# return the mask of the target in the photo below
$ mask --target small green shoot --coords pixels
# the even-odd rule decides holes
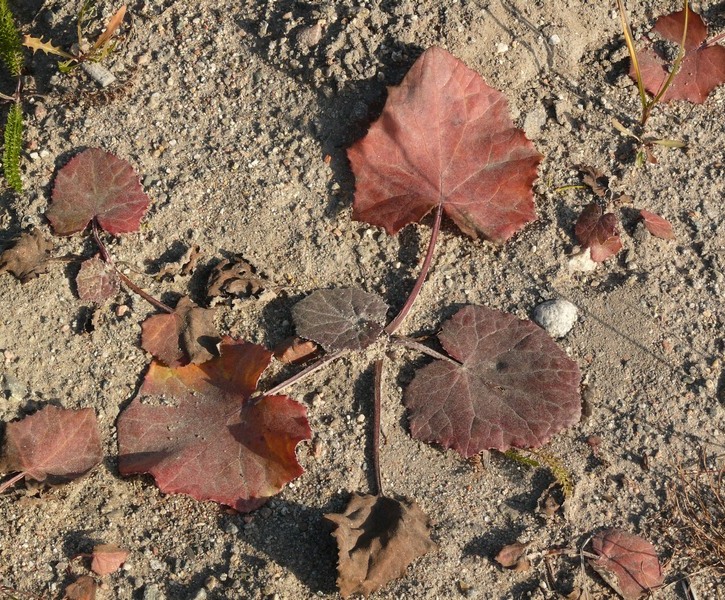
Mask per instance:
[[[16,102],[11,105],[8,115],[4,133],[3,168],[6,181],[16,192],[22,193],[22,182],[20,174],[20,161],[22,146],[23,118],[22,109],[19,102]]]
[[[512,449],[505,452],[504,455],[518,463],[529,467],[538,468],[548,468],[554,478],[561,488],[565,498],[570,497],[574,490],[574,485],[570,473],[559,459],[546,453],[529,449],[526,450]]]

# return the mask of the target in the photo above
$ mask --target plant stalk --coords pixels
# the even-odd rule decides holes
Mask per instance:
[[[322,368],[329,363],[343,355],[344,351],[340,351],[334,352],[323,357],[311,365],[300,371],[286,380],[278,384],[263,394],[265,396],[275,395],[295,383],[304,379]]]
[[[679,70],[686,53],[685,45],[687,37],[687,33],[689,22],[690,9],[689,8],[689,0],[684,0],[684,24],[682,37],[678,53],[668,76],[653,99],[648,103],[643,113],[642,122],[643,126],[649,117],[652,109],[660,100],[672,83]]]
[[[411,338],[404,336],[393,336],[389,339],[394,343],[422,353],[436,359],[446,361],[460,367],[462,363],[461,363],[444,354],[440,353],[433,349]]]
[[[372,455],[374,474],[377,490],[377,496],[384,496],[384,491],[382,483],[380,465],[380,429],[381,413],[383,372],[384,364],[383,359],[377,359],[374,365],[374,395],[373,418]]]
[[[648,102],[647,97],[642,78],[639,63],[634,44],[634,40],[627,17],[624,0],[617,0],[617,5],[619,13],[626,45],[627,46],[635,73],[639,95],[642,107],[642,125],[646,121],[645,114],[647,110]]]
[[[94,240],[99,250],[104,261],[111,266],[125,285],[153,306],[164,312],[170,313],[174,313],[174,309],[147,293],[123,273],[117,267],[100,237],[97,224],[95,219],[92,220],[92,228]]]
[[[2,484],[0,486],[0,494],[5,493],[3,492],[12,486],[26,476],[26,472],[20,472]]]
[[[418,295],[427,276],[431,263],[441,223],[442,215],[442,203],[439,203],[436,210],[435,219],[426,255],[419,275],[413,288],[404,305],[396,317],[386,326],[385,331],[388,335],[394,333],[402,323],[411,309]]]

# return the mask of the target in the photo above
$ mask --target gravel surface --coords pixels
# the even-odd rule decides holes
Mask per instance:
[[[443,46],[507,95],[513,117],[544,156],[535,188],[538,220],[502,247],[464,237],[450,223],[444,224],[428,281],[401,332],[414,336],[431,334],[464,303],[484,304],[528,319],[541,302],[563,298],[579,307],[578,323],[558,343],[582,368],[586,418],[557,436],[544,450],[571,474],[575,490],[563,509],[548,517],[539,502],[554,479],[549,469],[527,467],[500,455],[474,463],[411,439],[400,395],[416,367],[429,361],[410,350],[396,350],[385,371],[381,458],[386,489],[415,499],[432,520],[437,548],[374,597],[402,599],[464,598],[557,598],[586,587],[590,598],[611,598],[614,594],[594,572],[580,573],[578,555],[551,560],[553,585],[541,560],[528,572],[504,571],[491,559],[503,545],[520,539],[536,552],[557,546],[578,550],[598,528],[615,526],[646,536],[669,564],[668,583],[688,574],[700,598],[725,598],[721,582],[673,541],[665,490],[677,464],[694,465],[701,450],[711,457],[723,454],[725,423],[723,304],[725,261],[725,85],[716,89],[703,106],[677,102],[655,109],[647,135],[686,140],[687,151],[655,148],[658,163],[636,168],[632,143],[612,128],[611,118],[635,124],[640,108],[613,2],[503,0],[337,1],[130,0],[130,35],[105,62],[118,81],[104,92],[80,70],[60,75],[54,59],[39,53],[26,63],[38,96],[27,95],[23,194],[3,190],[0,201],[0,249],[33,225],[51,235],[45,215],[55,170],[81,149],[99,146],[132,162],[153,202],[140,231],[114,240],[108,249],[143,288],[170,303],[184,293],[203,304],[206,275],[221,259],[239,253],[268,277],[278,290],[218,304],[217,321],[221,332],[273,347],[294,333],[290,308],[313,289],[354,285],[380,295],[397,310],[413,285],[430,234],[431,218],[394,236],[350,219],[354,181],[344,151],[382,110],[388,86],[397,84],[420,53],[432,45]],[[336,548],[322,514],[343,509],[351,492],[371,490],[372,360],[380,348],[348,356],[291,388],[289,394],[307,406],[314,439],[297,450],[306,472],[261,509],[243,516],[212,503],[160,493],[149,476],[119,477],[115,419],[136,393],[151,357],[139,347],[140,323],[153,311],[140,297],[122,292],[105,306],[85,306],[74,293],[77,264],[55,263],[48,274],[23,285],[9,275],[0,275],[0,422],[12,421],[50,402],[70,408],[93,407],[99,416],[106,460],[85,478],[51,490],[20,484],[0,497],[0,585],[17,590],[17,598],[63,598],[62,589],[88,568],[77,556],[99,543],[115,543],[132,551],[123,569],[103,579],[99,599],[336,598]],[[596,166],[608,176],[612,198],[630,196],[613,207],[622,220],[623,251],[593,270],[572,269],[575,218],[594,197],[587,189],[561,189],[581,182],[576,164]],[[10,3],[23,29],[66,48],[73,44],[79,2],[24,0]],[[645,0],[630,7],[635,36],[640,38],[657,16],[679,8],[679,2]],[[664,216],[674,225],[676,241],[656,240],[637,221],[640,207]],[[156,280],[153,274],[199,245],[199,266],[190,274]],[[57,255],[94,253],[91,242],[79,235],[55,239]],[[696,4],[716,34],[725,27],[722,3],[709,1]],[[685,598],[679,583],[657,593],[658,599]],[[99,0],[100,13],[108,18],[117,5]],[[0,90],[10,93],[13,83],[5,77]],[[282,378],[278,369],[265,385]]]

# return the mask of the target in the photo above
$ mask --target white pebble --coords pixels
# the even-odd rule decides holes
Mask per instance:
[[[500,43],[496,43],[496,52],[500,54],[506,53],[509,49],[509,47],[507,44],[499,42]]]
[[[557,338],[564,337],[572,329],[578,318],[578,309],[574,304],[566,300],[560,299],[543,302],[534,309],[534,321],[547,331],[553,337]]]

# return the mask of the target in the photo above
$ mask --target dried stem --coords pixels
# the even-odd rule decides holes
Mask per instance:
[[[442,213],[442,203],[440,203],[436,210],[435,220],[428,248],[419,276],[413,288],[404,305],[396,317],[389,323],[385,329],[385,333],[392,334],[397,330],[411,309],[420,291],[428,273],[431,263],[441,223]]]
[[[113,268],[123,283],[130,289],[152,305],[162,311],[169,313],[173,313],[174,309],[153,297],[137,285],[134,282],[118,269],[100,237],[100,236],[95,218],[92,222],[92,228],[94,240],[99,249],[103,260]]]
[[[626,9],[624,4],[624,0],[617,0],[617,5],[619,13],[626,45],[629,52],[635,74],[642,108],[643,118],[644,121],[644,115],[647,110],[648,101],[641,74],[641,72],[634,44],[634,40],[627,17]]]
[[[373,467],[378,496],[383,496],[384,492],[382,483],[380,465],[380,427],[381,415],[382,393],[383,371],[384,364],[382,358],[375,361],[374,384],[373,430],[373,437],[372,442],[373,446],[372,451]]]
[[[26,476],[26,472],[20,472],[2,484],[0,486],[0,494],[4,493],[4,491],[11,487],[21,479]]]
[[[704,44],[704,47],[710,47],[715,45],[725,38],[725,32],[722,33],[716,36]]]
[[[286,380],[278,384],[263,394],[266,396],[273,395],[278,393],[295,383],[296,383],[314,373],[329,363],[343,355],[345,351],[337,351],[323,357],[311,365],[300,371]]]

